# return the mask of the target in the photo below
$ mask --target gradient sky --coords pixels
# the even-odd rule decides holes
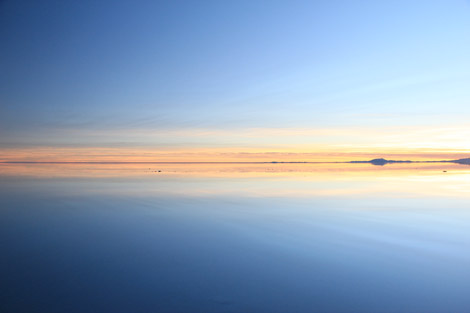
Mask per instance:
[[[359,1],[336,0],[318,1],[7,1],[0,2],[0,161],[117,160],[157,161],[186,160],[294,160],[359,159],[375,155],[419,158],[449,158],[465,156],[470,153],[470,5],[469,0]]]

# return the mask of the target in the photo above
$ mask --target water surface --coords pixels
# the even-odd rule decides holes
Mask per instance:
[[[470,167],[451,164],[395,164],[379,167],[367,164],[42,164],[0,164],[0,278],[0,312],[470,312],[470,265]]]

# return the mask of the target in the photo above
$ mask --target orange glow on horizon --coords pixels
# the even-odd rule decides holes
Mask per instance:
[[[203,148],[181,149],[131,148],[106,148],[88,147],[84,148],[42,147],[40,148],[28,148],[6,149],[0,150],[0,162],[270,162],[274,161],[285,162],[339,162],[365,160],[382,157],[391,160],[451,160],[469,157],[469,150],[413,149],[403,149],[399,150],[389,149],[344,149],[330,150],[326,147],[318,147],[314,150],[288,149],[278,149],[274,151],[265,151],[253,148]]]
[[[109,131],[95,131],[83,130],[69,131],[68,135],[80,142],[89,142],[90,137],[99,142],[88,146],[58,143],[54,145],[40,144],[34,147],[0,148],[0,162],[220,162],[336,162],[366,160],[377,158],[384,158],[394,160],[450,160],[470,157],[470,128],[465,125],[440,127],[404,127],[398,128],[387,126],[378,127],[296,128],[251,128],[237,130],[185,129],[153,131],[142,129],[128,129],[117,132]],[[131,146],[116,142],[117,139],[131,143]]]

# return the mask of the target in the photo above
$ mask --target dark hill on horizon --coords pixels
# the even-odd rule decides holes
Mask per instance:
[[[382,166],[387,164],[396,163],[455,163],[459,164],[470,165],[470,158],[466,158],[455,160],[450,160],[428,161],[422,161],[400,160],[388,160],[384,158],[377,158],[372,160],[364,161],[351,161],[346,163],[369,163],[375,165]]]
[[[382,166],[391,163],[409,163],[418,162],[420,161],[401,160],[389,160],[382,158],[378,158],[367,161],[352,161],[348,163],[370,163],[374,165],[377,165]]]
[[[450,161],[448,161],[454,163],[463,164],[470,165],[470,158],[463,158],[465,159],[461,159]]]

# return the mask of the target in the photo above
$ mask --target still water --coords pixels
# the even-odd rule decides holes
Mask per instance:
[[[27,164],[0,164],[0,312],[470,312],[470,166],[449,164],[392,164],[381,167],[366,164]]]

